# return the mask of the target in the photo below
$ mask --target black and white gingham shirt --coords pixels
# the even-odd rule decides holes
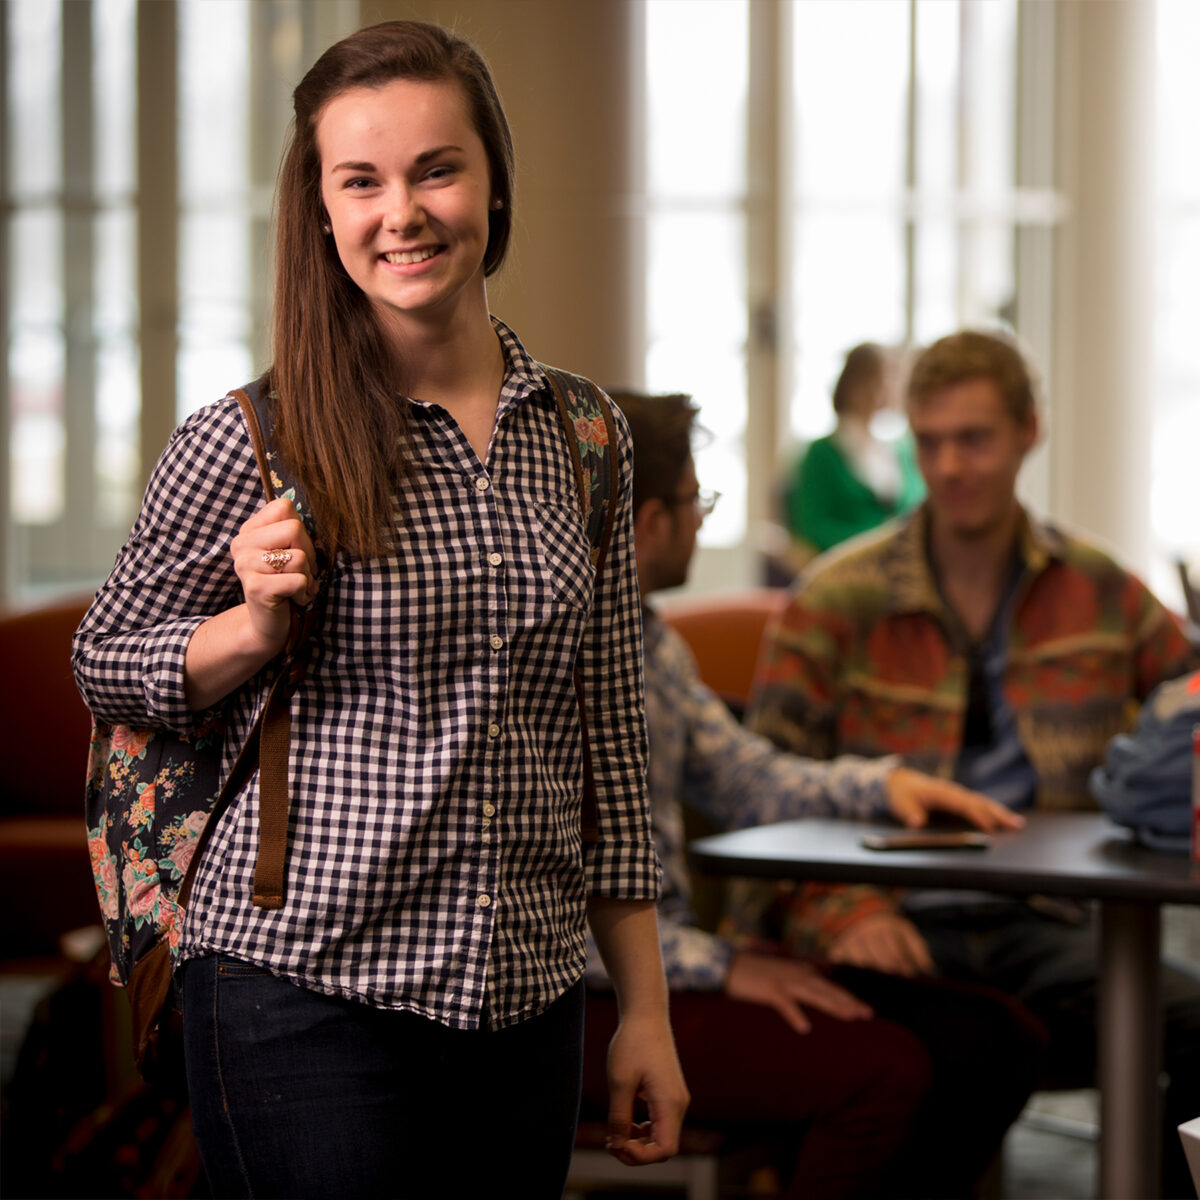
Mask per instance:
[[[274,912],[251,906],[257,834],[257,776],[222,819],[197,875],[184,925],[183,959],[213,952],[234,954],[313,989],[416,1012],[458,1028],[509,1025],[543,1010],[584,972],[584,895],[653,900],[659,877],[646,806],[640,618],[630,523],[631,442],[617,412],[622,485],[612,547],[597,594],[566,440],[544,375],[508,329],[496,321],[507,364],[488,464],[482,465],[453,420],[437,405],[412,402],[413,473],[405,492],[398,553],[369,562],[340,555],[330,572],[325,611],[310,646],[310,669],[292,698],[291,806],[285,907]],[[239,526],[264,503],[248,435],[236,402],[227,399],[195,413],[177,429],[156,469],[134,530],[75,638],[75,671],[86,701],[100,719],[188,729],[182,665],[190,635],[207,617],[242,600],[228,547]],[[578,650],[589,710],[600,820],[600,842],[583,853],[580,833],[581,753],[572,668]],[[232,695],[224,764],[228,771],[265,694],[270,667]]]

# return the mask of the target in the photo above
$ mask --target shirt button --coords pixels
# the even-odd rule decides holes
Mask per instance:
[[[483,492],[485,491],[490,487],[489,480],[485,477],[478,477],[475,482],[476,491]]]
[[[500,734],[501,730],[498,724],[493,723],[488,726],[487,732],[490,739],[497,738]]]
[[[490,565],[494,567],[500,566],[503,561],[503,558],[501,554],[497,552],[492,552],[487,556],[487,560]]]
[[[486,844],[490,843],[491,837],[489,833],[484,833],[481,837],[481,841]]]
[[[486,908],[490,906],[491,902],[490,896],[486,894],[481,894],[477,899],[477,905],[481,908]]]
[[[494,805],[489,802],[484,804],[483,808],[483,812],[486,817],[490,817],[494,816],[496,809]]]
[[[503,638],[498,635],[492,635],[490,639],[490,645],[493,650],[499,650],[504,646]]]

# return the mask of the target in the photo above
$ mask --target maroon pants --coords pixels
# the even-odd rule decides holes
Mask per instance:
[[[797,1035],[774,1010],[714,993],[671,993],[671,1016],[678,1052],[692,1099],[687,1120],[764,1128],[787,1145],[791,1164],[787,1196],[811,1199],[890,1196],[967,1197],[998,1148],[1005,1130],[1021,1109],[1037,1075],[1044,1039],[1041,1029],[1013,1002],[985,990],[901,979],[872,972],[842,968],[833,977],[875,1007],[875,1020],[841,1021],[808,1008],[812,1032]],[[607,1108],[606,1049],[616,1026],[616,1003],[608,993],[588,993],[584,1049],[583,1112],[602,1117]]]

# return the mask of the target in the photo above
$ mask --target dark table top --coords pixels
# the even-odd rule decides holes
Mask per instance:
[[[1200,904],[1200,873],[1187,856],[1156,852],[1140,845],[1129,831],[1115,825],[1100,813],[1027,813],[1027,825],[1022,831],[991,835],[991,845],[983,850],[871,851],[860,845],[864,833],[897,831],[897,826],[826,819],[802,819],[706,837],[690,843],[691,862],[696,871],[713,875],[871,883],[894,886],[969,889],[1008,894],[1038,894],[1101,899]]]

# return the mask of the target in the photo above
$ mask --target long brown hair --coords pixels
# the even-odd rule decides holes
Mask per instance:
[[[514,160],[511,136],[488,66],[472,45],[437,24],[413,21],[391,21],[362,29],[327,49],[294,90],[294,121],[278,176],[272,386],[276,393],[274,439],[281,455],[306,486],[321,540],[331,554],[341,547],[364,557],[379,555],[395,545],[394,496],[408,468],[408,410],[398,399],[397,366],[367,298],[345,271],[332,238],[323,233],[327,218],[321,195],[321,162],[316,137],[317,122],[329,101],[351,88],[379,88],[397,79],[450,80],[461,86],[470,116],[488,158],[492,197],[501,203],[489,210],[489,237],[483,261],[488,276],[504,262],[512,227]]]

